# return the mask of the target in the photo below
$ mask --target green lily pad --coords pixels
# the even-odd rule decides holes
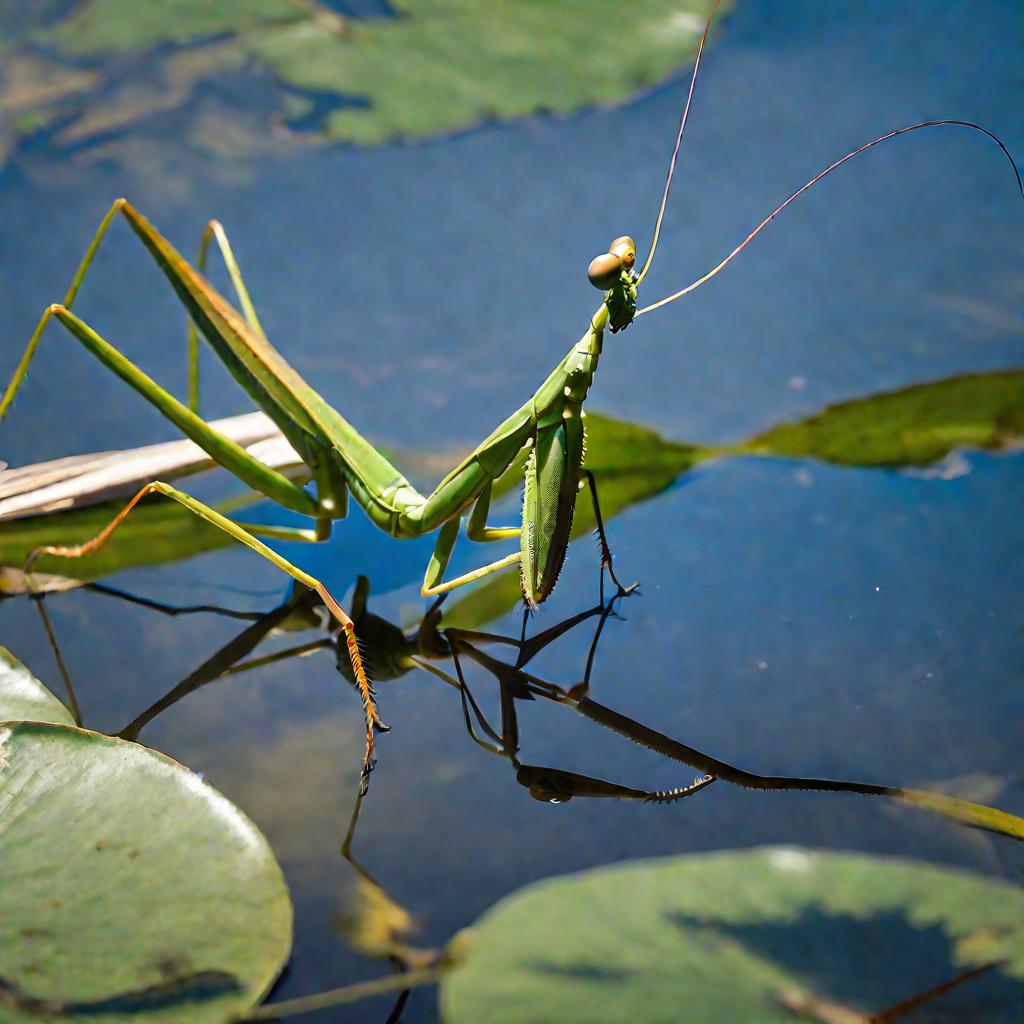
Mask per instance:
[[[1000,965],[943,997],[949,1006],[982,1008],[980,1017],[963,1008],[948,1019],[1010,1022],[1018,1019],[1020,979],[1024,974],[1024,893],[1006,883],[921,862],[778,847],[632,862],[530,885],[496,905],[480,920],[466,963],[442,982],[441,1007],[447,1024],[572,1021],[576,1024],[673,1024],[683,1019],[689,1024],[793,1024],[795,1018],[780,1000],[807,997],[875,1012],[946,981],[966,969],[997,961]]]
[[[291,947],[292,911],[282,873],[264,837],[236,807],[187,769],[167,757],[136,744],[60,724],[10,722],[0,728],[0,1012],[4,1024],[83,1018],[102,1024],[126,1021],[203,1024],[236,1019],[263,998],[287,959]]]
[[[63,703],[56,697],[13,656],[6,647],[0,646],[0,722],[18,720],[75,725],[73,717]]]
[[[288,88],[337,99],[322,128],[324,136],[373,145],[396,137],[423,138],[469,128],[488,118],[514,118],[540,112],[568,113],[593,104],[618,102],[668,77],[692,58],[714,0],[635,0],[626,9],[616,0],[548,0],[507,0],[495,5],[469,0],[392,0],[393,17],[365,19],[343,16],[318,0],[170,0],[141,6],[134,0],[86,0],[34,39],[71,58],[147,53],[146,64],[164,59],[166,44],[204,44],[213,38],[226,68],[247,59],[255,68],[268,70]],[[101,94],[92,101],[101,108],[106,102]]]

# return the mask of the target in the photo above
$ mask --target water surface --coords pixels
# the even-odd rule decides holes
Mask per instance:
[[[606,631],[595,676],[597,699],[702,749],[757,772],[939,785],[1024,813],[1020,749],[1024,462],[1019,454],[964,454],[958,472],[932,476],[745,458],[711,464],[611,522],[608,533],[623,576],[644,584]],[[410,449],[473,444],[528,395],[584,328],[596,300],[582,269],[617,234],[648,235],[684,88],[680,79],[616,110],[482,128],[445,141],[365,151],[333,147],[265,161],[241,184],[183,167],[174,182],[36,147],[5,172],[0,197],[0,316],[7,367],[45,304],[59,297],[107,203],[125,193],[188,252],[211,215],[226,223],[268,333],[302,372],[371,438]],[[958,131],[916,134],[873,152],[800,201],[711,285],[608,340],[591,405],[687,442],[730,442],[837,401],[965,372],[1015,367],[1024,361],[1021,315],[1022,208],[1006,163],[982,138]],[[978,119],[1024,153],[1018,72],[1024,20],[1017,4],[745,2],[722,28],[705,64],[658,263],[643,287],[648,300],[687,283],[723,256],[773,205],[827,163],[882,131],[929,117]],[[439,944],[506,893],[532,880],[625,858],[778,842],[912,856],[1004,875],[1005,846],[921,814],[825,794],[760,795],[720,785],[676,808],[597,802],[555,807],[530,801],[505,765],[467,741],[455,693],[418,673],[381,686],[380,702],[389,725],[356,845],[361,858],[421,926],[417,941]],[[287,998],[378,972],[339,940],[332,924],[353,877],[336,852],[350,809],[361,742],[359,703],[323,654],[221,681],[161,716],[142,738],[197,769],[256,820],[281,858],[297,909],[295,955],[276,995]],[[171,620],[85,592],[49,602],[89,725],[114,731],[232,636],[239,625],[206,616]],[[53,330],[3,432],[3,457],[13,464],[171,437],[158,416]],[[184,393],[183,313],[126,229],[117,228],[80,296],[80,313],[175,393]],[[288,556],[344,594],[360,572],[373,578],[373,611],[406,622],[424,607],[417,590],[432,540],[399,544],[378,535],[357,510],[327,547],[284,546]],[[656,758],[558,708],[529,706],[521,713],[525,758],[650,788],[690,781]],[[228,550],[168,569],[124,573],[113,582],[153,597],[266,609],[285,591],[279,576],[243,551]],[[573,546],[561,583],[535,628],[594,603],[597,561],[588,542]],[[13,600],[0,607],[3,640],[45,680],[57,675],[33,609]],[[210,417],[248,411],[246,396],[207,358],[202,411]],[[580,677],[587,638],[581,633],[547,653],[537,669],[566,685]],[[414,992],[405,1021],[436,1021],[434,993]],[[464,572],[496,552],[462,545],[451,569]],[[366,1007],[330,1019],[369,1020]],[[494,627],[518,630],[518,613]],[[514,497],[495,512],[516,516]]]

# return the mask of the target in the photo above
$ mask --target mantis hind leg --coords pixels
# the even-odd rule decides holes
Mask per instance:
[[[70,546],[44,546],[33,551],[25,565],[26,573],[37,558],[43,555],[66,558],[77,558],[91,554],[104,544],[142,498],[152,493],[159,493],[175,501],[266,559],[297,582],[315,592],[341,627],[357,687],[363,700],[367,729],[361,777],[361,789],[365,789],[373,765],[374,737],[375,730],[386,731],[377,709],[372,688],[363,665],[353,621],[320,581],[300,569],[264,544],[244,528],[191,496],[161,481],[154,481],[141,488],[116,517],[96,536],[81,544]]]
[[[216,241],[244,315],[249,324],[260,337],[265,337],[225,232],[219,222],[211,220],[207,225],[200,244],[199,269],[205,271],[208,250],[212,240]],[[66,309],[70,310],[101,245],[114,219],[128,202],[122,197],[113,202],[101,220],[77,268],[61,304]],[[16,391],[27,371],[40,341],[45,321],[41,321],[32,336],[0,402],[0,419],[12,401]],[[188,353],[188,406],[195,413],[198,405],[198,340],[194,325],[190,325],[187,347]]]
[[[266,340],[266,336],[261,325],[223,225],[217,219],[211,219],[207,224],[201,237],[196,266],[201,273],[206,273],[210,243],[215,240],[226,268],[244,317],[248,324],[261,339]],[[198,332],[194,321],[190,317],[187,336],[188,380],[188,406],[194,412],[198,412],[199,400]]]
[[[35,349],[51,319],[56,319],[89,352],[153,405],[187,437],[210,455],[215,461],[249,486],[289,509],[314,517],[319,517],[322,505],[284,475],[266,466],[240,445],[218,432],[140,370],[86,323],[69,310],[66,305],[54,304],[47,308],[42,315],[0,405],[0,419],[9,406]]]
[[[597,487],[593,473],[588,470],[583,470],[583,475],[590,490],[596,523],[596,527],[601,547],[600,603],[604,604],[604,574],[606,570],[617,589],[617,596],[622,597],[630,595],[638,590],[639,582],[635,582],[628,587],[624,587],[616,577],[613,567],[613,557],[607,538],[599,503]]]

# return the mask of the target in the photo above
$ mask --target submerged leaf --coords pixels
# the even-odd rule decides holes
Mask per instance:
[[[405,941],[414,929],[414,922],[408,911],[394,900],[382,887],[365,874],[360,874],[346,906],[334,916],[332,923],[334,929],[350,948],[365,956],[373,958],[396,958],[408,962],[411,949]]]
[[[287,959],[291,943],[292,909],[281,871],[263,836],[239,810],[182,765],[139,745],[64,725],[10,722],[0,728],[0,921],[0,1018],[12,1024],[82,1018],[104,1024],[122,1021],[211,1023],[233,1020],[262,999]]]
[[[710,1024],[788,1024],[795,1019],[780,1001],[795,992],[875,1011],[948,980],[963,969],[997,961],[1000,966],[945,997],[962,1008],[985,1006],[984,1019],[993,1023],[1015,1021],[1019,1006],[1019,980],[1024,974],[1024,893],[1005,883],[920,862],[789,848],[766,848],[633,862],[531,885],[502,901],[479,921],[467,963],[442,982],[441,1005],[447,1024],[484,1020],[497,1024],[571,1020],[579,1024],[617,1024],[623,1022]],[[981,1019],[964,1010],[955,1019]]]

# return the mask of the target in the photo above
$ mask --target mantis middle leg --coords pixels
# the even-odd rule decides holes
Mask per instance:
[[[61,303],[49,306],[41,316],[0,402],[0,420],[10,406],[50,320],[55,318],[92,354],[148,400],[186,436],[202,448],[218,463],[251,487],[287,508],[314,517],[317,521],[315,530],[304,536],[301,531],[287,530],[287,539],[323,540],[330,532],[330,521],[344,516],[347,506],[347,493],[342,478],[328,458],[317,459],[315,451],[306,457],[317,478],[318,492],[316,500],[285,476],[263,465],[243,448],[214,430],[191,409],[158,385],[70,310],[100,246],[117,214],[130,210],[125,199],[118,199],[110,207],[96,231]],[[253,330],[262,338],[262,329],[226,235],[219,223],[210,221],[200,245],[200,261],[204,268],[211,239],[216,240],[238,297]],[[194,407],[197,398],[198,370],[195,358],[190,355],[190,400]],[[192,350],[192,328],[188,346]]]
[[[431,596],[445,593],[518,563],[522,557],[518,551],[446,582],[442,578],[450,559],[459,531],[461,519],[457,516],[442,524],[433,553],[426,570],[421,591],[422,596]],[[471,540],[486,543],[510,539],[519,539],[522,527],[499,527],[487,525],[486,520],[489,513],[492,496],[493,482],[487,482],[474,505],[467,524],[466,534]]]
[[[590,490],[601,549],[600,602],[604,604],[604,573],[606,569],[617,590],[617,596],[626,596],[636,591],[639,585],[635,583],[628,587],[624,587],[619,581],[614,573],[612,552],[608,543],[599,502],[596,481],[593,473],[589,470],[583,469],[583,476]]]
[[[244,314],[251,327],[262,337],[263,332],[223,227],[216,221],[209,221],[200,242],[199,269],[205,270],[210,240],[216,240]],[[96,230],[75,272],[61,304],[67,310],[71,309],[101,245],[115,217],[126,205],[125,198],[118,198],[108,209]],[[40,342],[45,322],[44,318],[36,327],[0,403],[0,419],[11,403]],[[189,381],[189,406],[193,412],[197,412],[198,396],[198,361],[197,336],[193,325],[189,333],[188,343]]]

